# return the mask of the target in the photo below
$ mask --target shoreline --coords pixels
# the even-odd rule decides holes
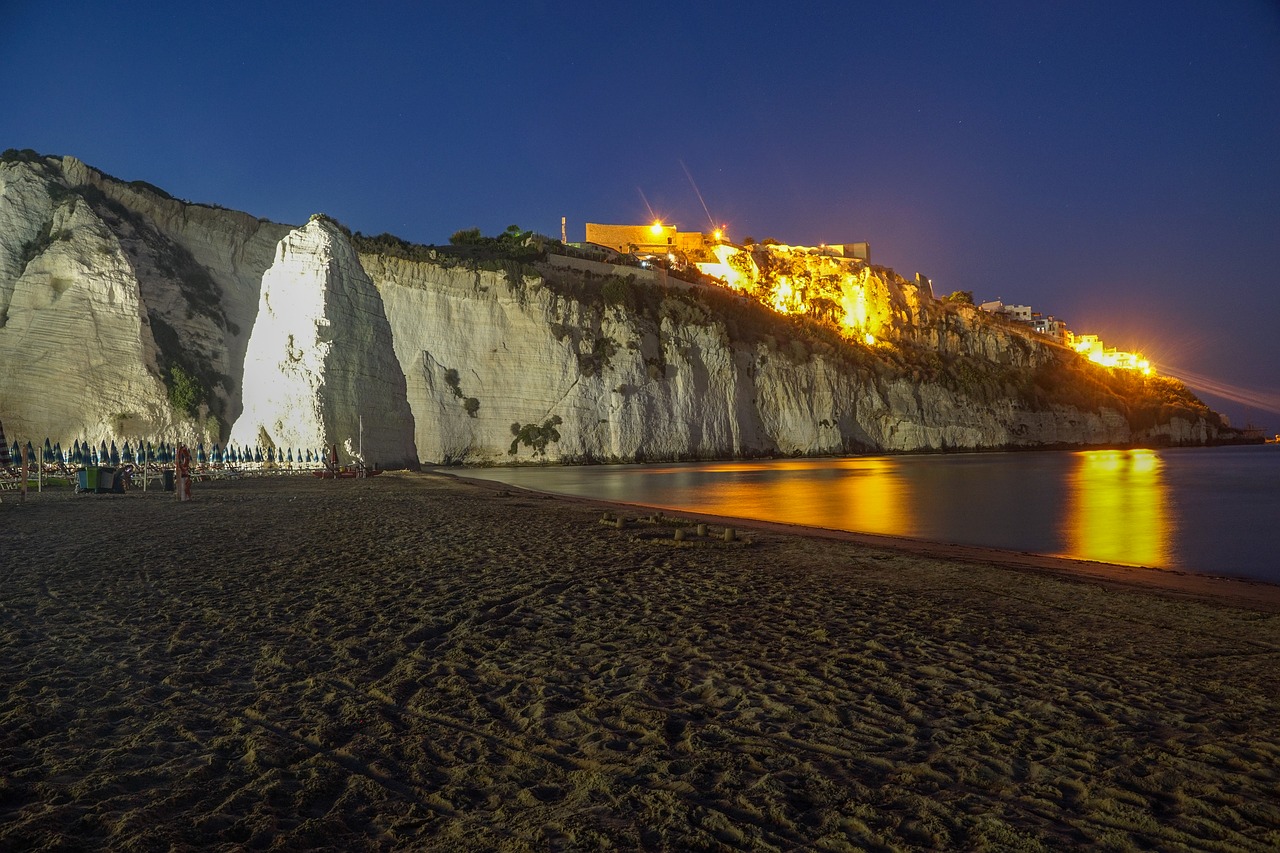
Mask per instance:
[[[500,490],[513,490],[583,505],[625,507],[676,513],[693,521],[845,542],[931,559],[996,566],[1015,571],[1039,573],[1076,582],[1095,582],[1129,589],[1210,601],[1272,613],[1280,613],[1280,585],[1257,579],[1145,566],[1134,566],[981,546],[958,544],[779,522],[695,512],[647,504],[611,501],[547,491],[512,485],[499,480],[472,477],[444,468],[433,468],[423,472],[453,477],[479,487]]]

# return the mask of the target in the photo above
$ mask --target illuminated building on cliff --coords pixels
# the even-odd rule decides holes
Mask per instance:
[[[1068,345],[1077,352],[1094,362],[1106,367],[1140,371],[1145,375],[1149,375],[1153,372],[1149,361],[1139,353],[1119,351],[1113,348],[1107,349],[1097,335],[1083,335],[1077,336],[1069,334]]]

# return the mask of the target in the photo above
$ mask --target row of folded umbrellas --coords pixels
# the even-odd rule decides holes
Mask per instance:
[[[47,438],[39,451],[28,441],[25,449],[29,460],[38,460],[47,465],[98,466],[129,464],[173,464],[177,454],[177,445],[161,442],[155,446],[150,442],[132,444],[126,440],[121,448],[113,440],[109,448],[105,440],[95,447],[90,443],[75,440],[70,451],[63,451],[60,442],[52,444]],[[192,455],[197,465],[244,464],[304,464],[323,465],[327,457],[323,449],[240,447],[229,445],[222,447],[215,442],[207,452],[202,441]],[[3,444],[3,433],[0,433],[0,466],[21,464],[23,448],[16,440],[11,447]]]

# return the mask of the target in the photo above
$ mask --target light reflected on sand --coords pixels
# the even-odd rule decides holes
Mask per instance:
[[[1066,477],[1067,505],[1063,534],[1071,555],[1086,559],[1145,566],[1165,566],[1171,563],[1172,543],[1175,529],[1163,476],[1164,461],[1155,451],[1141,449],[1119,451],[1091,451],[1074,454],[1078,464]]]

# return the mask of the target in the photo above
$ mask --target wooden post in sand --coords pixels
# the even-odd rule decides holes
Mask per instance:
[[[726,527],[724,531],[723,538],[724,542],[731,542],[735,541],[735,532],[734,528],[730,527]]]
[[[704,522],[697,525],[696,532],[699,537],[705,537],[707,534],[707,526]]]
[[[674,532],[674,541],[679,542],[683,542],[685,539],[685,530],[682,528],[676,528]]]

